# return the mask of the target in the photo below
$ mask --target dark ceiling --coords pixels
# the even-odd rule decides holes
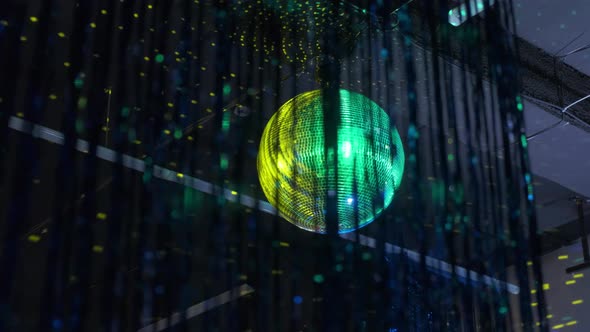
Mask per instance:
[[[218,203],[217,198],[178,183],[156,179],[149,191],[154,194],[160,190],[167,195],[148,194],[142,186],[143,174],[103,160],[97,160],[96,191],[89,193],[83,183],[71,183],[73,190],[63,197],[55,176],[60,154],[59,145],[42,140],[31,141],[25,133],[10,130],[7,139],[11,148],[5,155],[17,156],[20,142],[26,142],[43,156],[43,164],[33,179],[28,199],[35,202],[34,209],[26,211],[26,223],[20,226],[22,236],[13,240],[24,244],[18,257],[26,261],[15,274],[25,276],[16,281],[15,305],[22,314],[13,318],[22,331],[33,330],[38,323],[37,309],[43,305],[39,296],[45,285],[38,279],[52,266],[47,254],[50,229],[56,215],[73,215],[83,207],[88,196],[93,196],[98,213],[91,223],[92,239],[74,239],[69,250],[76,250],[82,241],[90,241],[92,254],[89,297],[94,306],[83,330],[90,331],[99,324],[99,313],[109,312],[120,319],[128,331],[139,324],[128,317],[138,317],[142,308],[134,306],[142,295],[141,288],[155,285],[138,285],[134,282],[141,278],[139,266],[157,265],[156,270],[177,269],[172,273],[189,285],[176,295],[187,306],[227,291],[233,279],[209,257],[220,257],[235,271],[245,271],[240,280],[254,287],[257,293],[255,301],[250,294],[239,301],[238,307],[261,306],[278,292],[277,307],[267,315],[275,322],[266,327],[269,331],[278,329],[277,322],[284,322],[282,329],[287,330],[300,323],[285,319],[284,314],[300,310],[298,314],[311,320],[322,320],[314,316],[315,308],[321,307],[324,291],[318,283],[310,282],[296,285],[290,276],[300,274],[311,277],[324,268],[302,264],[301,257],[321,256],[325,250],[341,250],[350,254],[352,265],[344,267],[364,270],[363,280],[346,281],[352,292],[370,291],[354,284],[376,285],[372,280],[381,267],[365,257],[380,254],[368,246],[353,246],[347,239],[335,239],[330,248],[320,235],[300,231],[290,224],[273,216],[229,202],[220,210],[214,208]],[[231,102],[223,105],[232,128],[222,148],[214,135],[223,113],[212,111],[219,106],[211,94],[219,83],[212,78],[217,68],[206,60],[218,57],[216,47],[199,49],[203,71],[188,93],[192,94],[191,103],[179,105],[168,94],[153,103],[165,101],[181,111],[172,115],[179,126],[159,136],[142,128],[142,123],[156,121],[149,113],[150,104],[128,110],[138,126],[129,131],[130,139],[120,152],[144,161],[147,146],[155,146],[154,162],[180,175],[227,186],[239,194],[260,199],[255,161],[261,125],[288,96],[275,92],[250,89],[245,82],[274,79],[264,57],[255,59],[243,58],[230,65],[233,75],[223,80],[230,85]],[[549,103],[561,105],[564,98],[577,98],[590,89],[589,77],[575,68],[563,65],[560,87],[556,93],[552,67],[553,56],[524,39],[518,40],[523,56],[523,93]],[[536,196],[544,220],[562,219],[564,223],[552,224],[543,238],[544,250],[549,251],[575,240],[575,216],[565,203],[575,192],[539,175]],[[402,187],[392,208],[377,221],[388,226],[384,228],[374,223],[360,233],[373,238],[395,239],[394,245],[419,251],[421,239],[412,238],[416,225],[403,218],[404,207],[413,205],[413,195],[407,187]],[[215,325],[221,330],[231,330],[235,327],[227,317],[237,317],[242,326],[254,326],[259,320],[254,309],[238,313],[234,306],[222,306],[190,322],[186,330],[207,330]],[[148,211],[156,215],[163,215],[172,220],[170,228],[156,222],[141,223],[146,212],[139,209],[116,212],[121,224],[113,228],[100,217],[121,199],[129,207],[136,207],[145,198],[162,202],[160,210]],[[296,76],[300,92],[317,86],[314,62],[301,68],[287,68],[279,74],[284,86],[290,86]],[[106,87],[104,91],[93,92],[96,110],[121,109],[111,104],[112,94],[123,94],[146,83],[138,79],[119,91]],[[99,120],[102,128],[98,141],[101,146],[114,148],[112,128],[121,125],[122,118],[107,116]],[[33,120],[27,114],[23,117],[51,129],[64,132],[58,104],[52,112]],[[226,179],[216,178],[211,165],[218,165],[216,151],[211,152],[213,146],[227,153],[229,166]],[[170,314],[171,304],[156,295],[154,315],[141,324],[156,321]],[[119,287],[139,288],[128,297],[118,296],[113,304],[105,301],[104,292]],[[183,213],[186,219],[174,217],[179,197],[190,197],[192,203]],[[571,110],[577,117],[590,124],[590,102]],[[0,200],[9,203],[12,190],[9,177],[1,187]],[[469,252],[455,256],[456,262],[477,271],[477,265],[469,261]],[[107,248],[111,241],[120,242],[122,256],[112,257]],[[176,282],[161,272],[155,272],[154,283],[165,285]],[[434,237],[435,227],[425,208],[423,227],[430,230],[427,234]],[[124,176],[126,192],[119,192],[111,185],[116,176]],[[73,159],[83,173],[88,154],[76,153]],[[142,249],[155,255],[168,255],[156,263],[150,262]],[[149,77],[164,75],[156,68],[139,69]],[[217,242],[210,234],[221,234],[229,241],[227,247]],[[293,304],[293,297],[302,295],[308,305],[298,307]],[[71,229],[63,228],[64,232],[78,233],[81,226],[71,219]],[[420,25],[420,8],[416,5],[411,12],[416,23]],[[67,200],[66,211],[55,211],[56,201]],[[120,265],[117,280],[112,275],[112,258]],[[63,271],[74,285],[79,271]],[[244,76],[251,73],[250,67],[260,67],[260,75],[253,78]],[[452,49],[445,55],[452,63],[458,54]],[[3,159],[4,170],[13,167],[11,160]],[[561,208],[546,214],[542,210],[556,205]],[[447,276],[435,271],[432,282]],[[442,259],[447,255],[430,250],[431,255]],[[272,266],[272,274],[264,274],[261,268]],[[96,62],[108,55],[97,51]],[[377,315],[379,308],[372,308],[367,316]],[[424,43],[423,36],[413,36],[418,43]],[[182,139],[174,138],[175,130],[180,130]],[[402,115],[397,125],[405,129]],[[4,216],[6,206],[2,203],[0,212]],[[547,111],[555,113],[554,109],[541,105]],[[456,242],[458,247],[464,243],[460,238]],[[493,245],[487,254],[494,255]],[[30,65],[39,59],[29,59]],[[306,326],[295,326],[304,331]]]

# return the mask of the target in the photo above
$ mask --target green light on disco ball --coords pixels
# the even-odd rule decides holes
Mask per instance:
[[[325,215],[327,195],[336,195],[339,233],[349,232],[368,224],[391,203],[395,191],[400,185],[404,167],[404,155],[402,143],[397,130],[391,126],[389,116],[375,102],[360,94],[340,89],[340,99],[337,156],[332,153],[325,154],[322,94],[320,90],[309,91],[298,95],[281,106],[268,122],[262,135],[257,162],[259,179],[264,193],[272,205],[278,210],[280,215],[293,224],[306,230],[321,233],[326,233]],[[325,159],[338,161],[329,162]]]

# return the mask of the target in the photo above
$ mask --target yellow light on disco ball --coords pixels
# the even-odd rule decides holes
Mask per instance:
[[[337,201],[338,233],[346,233],[369,224],[391,203],[395,191],[400,185],[404,167],[404,155],[402,143],[398,131],[390,123],[389,115],[372,100],[360,94],[340,89],[339,122],[337,130],[337,151],[325,151],[324,116],[324,104],[321,89],[300,94],[283,104],[271,118],[263,131],[257,161],[259,179],[264,193],[269,201],[287,221],[306,230],[326,234],[326,204],[328,195],[334,195]]]

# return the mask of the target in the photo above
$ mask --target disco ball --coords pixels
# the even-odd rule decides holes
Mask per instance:
[[[257,161],[258,175],[264,194],[283,218],[302,229],[326,234],[326,205],[328,194],[337,200],[338,233],[346,233],[369,224],[391,203],[395,190],[399,187],[404,167],[404,155],[402,143],[397,130],[391,126],[389,116],[375,102],[360,94],[341,89],[336,151],[325,151],[324,140],[324,117],[322,92],[318,90],[302,93],[283,104],[271,118],[263,131]]]

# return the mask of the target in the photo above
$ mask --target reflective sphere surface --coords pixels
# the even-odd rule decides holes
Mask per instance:
[[[339,233],[349,232],[366,225],[372,221],[390,204],[401,181],[404,167],[404,155],[402,143],[397,130],[391,125],[389,116],[374,102],[363,95],[345,90],[340,90],[339,119],[336,151],[325,151],[324,116],[322,95],[320,89],[300,94],[283,104],[271,118],[263,131],[257,161],[258,175],[264,193],[271,204],[278,210],[280,215],[293,224],[306,230],[321,233],[326,233],[325,213],[327,197],[333,195],[337,201],[337,208]]]

